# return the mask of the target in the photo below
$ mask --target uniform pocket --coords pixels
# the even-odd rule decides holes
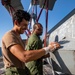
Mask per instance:
[[[7,68],[5,72],[5,75],[19,75],[18,71],[17,71],[16,67],[10,67],[12,68]]]

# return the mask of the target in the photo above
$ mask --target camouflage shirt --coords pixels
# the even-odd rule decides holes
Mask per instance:
[[[40,58],[40,59],[26,63],[26,65],[30,71],[31,73],[31,75],[43,75],[43,71],[42,58]],[[38,35],[32,34],[28,40],[28,42],[26,46],[26,50],[35,50],[43,48],[42,47],[42,42],[40,38],[41,37],[36,36]]]

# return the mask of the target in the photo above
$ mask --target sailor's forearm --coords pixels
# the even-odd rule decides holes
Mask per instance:
[[[26,51],[25,54],[25,62],[30,62],[28,61],[36,60],[40,58],[45,55],[45,50],[43,49],[39,49],[41,50],[34,50]]]

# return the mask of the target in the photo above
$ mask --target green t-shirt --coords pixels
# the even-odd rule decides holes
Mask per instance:
[[[26,65],[30,71],[31,73],[31,75],[43,75],[43,71],[42,58],[40,58],[40,59],[26,63]],[[26,46],[26,50],[35,50],[43,48],[42,47],[42,41],[40,39],[40,37],[39,37],[34,34],[32,34],[28,40],[28,42]]]

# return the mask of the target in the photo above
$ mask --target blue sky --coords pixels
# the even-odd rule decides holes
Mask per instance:
[[[54,26],[61,20],[69,13],[75,8],[75,0],[57,0],[55,3],[55,4],[52,11],[50,10],[49,9],[48,23],[48,30],[49,30]],[[3,7],[0,1],[0,47],[1,45],[1,41],[2,37],[8,30],[12,29],[13,26],[12,19],[8,12],[4,7],[4,5]],[[43,25],[44,29],[45,32],[45,11],[44,9],[40,17],[39,22]],[[32,0],[21,0],[22,4],[23,4],[24,10],[26,10],[27,11],[29,7],[30,1]],[[38,5],[38,15],[40,13],[40,9],[41,9]],[[24,35],[23,33],[22,38],[26,38],[25,33]],[[44,32],[43,35],[44,37]]]

